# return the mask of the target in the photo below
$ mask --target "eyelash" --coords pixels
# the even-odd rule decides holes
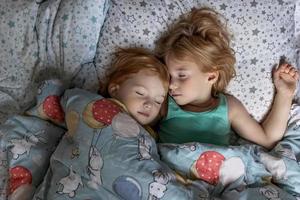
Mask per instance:
[[[141,95],[139,96],[144,96],[144,94],[137,91],[136,90],[136,94]],[[155,101],[156,104],[161,105],[163,103],[161,102]]]
[[[136,91],[136,95],[137,94],[141,96],[145,95],[144,94],[140,92]]]

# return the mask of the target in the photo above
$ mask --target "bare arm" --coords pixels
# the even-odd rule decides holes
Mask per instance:
[[[267,132],[275,132],[276,130],[279,132],[284,132],[286,128],[290,107],[294,96],[294,92],[296,89],[296,85],[299,78],[299,75],[295,68],[290,65],[285,63],[280,66],[273,74],[274,83],[276,88],[276,94],[274,98],[273,105],[268,115],[262,124],[262,125]],[[278,141],[283,137],[278,135]]]
[[[233,130],[243,138],[263,146],[267,148],[271,148],[274,144],[268,137],[263,128],[256,120],[252,118],[246,109],[241,102],[234,97],[233,96],[229,96],[227,97],[229,108],[229,119],[231,123]]]
[[[263,146],[267,148],[272,148],[278,141],[282,139],[286,129],[289,112],[293,97],[299,75],[294,68],[286,64],[282,64],[274,73],[274,83],[277,90],[272,107],[267,117],[264,122],[260,124],[250,116],[248,112],[242,104],[235,98],[231,96],[228,96],[229,112],[229,118],[231,122],[232,128],[242,137]]]
[[[268,134],[270,140],[276,142],[282,139],[286,129],[289,113],[291,106],[292,102],[292,98],[288,97],[283,96],[285,95],[276,94],[273,103],[272,107],[269,113],[264,121],[262,122],[262,126],[267,134]]]

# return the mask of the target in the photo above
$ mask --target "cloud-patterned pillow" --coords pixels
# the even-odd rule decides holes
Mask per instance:
[[[178,0],[174,1],[168,0],[151,0],[147,1],[143,0],[134,1],[126,0],[121,1],[113,1],[102,29],[102,34],[99,40],[95,59],[98,75],[100,78],[105,76],[105,72],[111,62],[112,54],[116,46],[142,46],[150,49],[154,49],[154,42],[160,37],[161,33],[167,30],[167,26],[171,23],[181,14],[187,12],[193,7],[207,6],[213,8],[222,14],[228,21],[228,25],[234,36],[234,38],[232,46],[236,53],[237,61],[236,67],[237,71],[237,76],[231,83],[228,90],[243,102],[251,114],[258,120],[262,119],[271,104],[274,92],[274,89],[271,77],[271,68],[278,63],[281,56],[285,56],[289,62],[295,63],[294,14],[295,5],[294,1],[274,0],[269,0],[259,1],[253,0],[249,1],[217,0]]]

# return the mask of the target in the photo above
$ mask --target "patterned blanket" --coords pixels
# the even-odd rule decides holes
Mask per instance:
[[[297,199],[300,195],[300,168],[298,162],[300,151],[300,109],[297,105],[292,108],[289,124],[284,140],[269,152],[258,146],[250,144],[238,146],[222,147],[197,143],[193,143],[181,145],[169,144],[157,144],[146,129],[140,125],[128,115],[122,105],[113,99],[106,99],[97,94],[79,89],[66,89],[58,80],[51,80],[45,82],[39,89],[35,107],[27,111],[26,116],[14,116],[7,120],[0,128],[0,199],[9,199],[124,199],[128,200],[151,199],[260,199]]]

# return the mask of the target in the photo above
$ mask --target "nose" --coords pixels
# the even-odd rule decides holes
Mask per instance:
[[[174,82],[176,81],[171,80],[171,81],[169,85],[169,90],[172,90],[170,91],[177,89],[178,87],[177,83]]]
[[[145,101],[143,107],[144,105],[144,108],[148,110],[152,108],[152,103],[149,101]]]

